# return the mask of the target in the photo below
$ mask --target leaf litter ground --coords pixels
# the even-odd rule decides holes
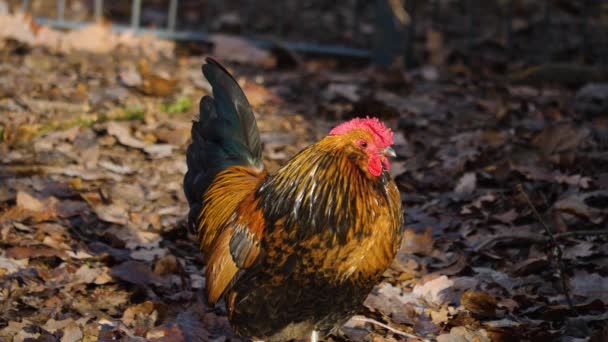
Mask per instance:
[[[268,169],[273,170],[304,147],[323,136],[335,122],[357,115],[378,115],[396,129],[396,147],[399,157],[392,166],[406,209],[405,238],[397,258],[357,315],[332,340],[400,341],[433,340],[441,341],[600,340],[608,331],[608,241],[605,229],[608,207],[608,132],[605,118],[584,110],[586,98],[561,87],[512,86],[496,78],[478,79],[462,64],[445,71],[394,73],[373,69],[359,70],[339,69],[329,60],[304,60],[297,68],[288,70],[230,65],[256,110]],[[241,341],[231,330],[222,305],[212,308],[203,303],[205,263],[185,225],[187,206],[180,183],[185,172],[185,150],[199,98],[211,90],[200,73],[201,57],[139,56],[119,49],[103,55],[73,51],[68,54],[8,41],[2,56],[0,90],[0,182],[0,338],[16,341],[33,340]],[[563,255],[557,259],[552,241],[534,213],[536,209],[554,236]],[[573,306],[568,305],[564,284]]]

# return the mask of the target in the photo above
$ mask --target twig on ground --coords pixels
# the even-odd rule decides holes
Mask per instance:
[[[608,229],[599,229],[597,230],[584,230],[567,232],[559,233],[554,235],[556,239],[567,238],[567,237],[576,236],[587,236],[604,235],[608,235]]]
[[[410,338],[414,338],[419,339],[426,342],[431,340],[429,340],[409,333],[393,328],[388,325],[368,317],[358,315],[351,318],[354,320],[373,324],[379,326],[392,332],[396,334]]]
[[[473,251],[478,252],[486,248],[491,247],[497,243],[503,241],[517,241],[533,243],[543,243],[547,241],[546,237],[539,234],[523,233],[507,233],[505,234],[500,234],[494,235],[490,237],[486,240],[474,246]]]
[[[543,227],[549,236],[549,240],[553,246],[552,247],[553,254],[556,261],[558,271],[558,275],[561,281],[564,295],[565,295],[569,308],[573,314],[576,314],[576,311],[573,305],[567,285],[566,277],[563,264],[562,255],[563,254],[560,246],[551,230],[548,226],[544,221],[538,211],[534,205],[531,201],[527,193],[521,184],[517,184],[517,189],[522,195],[538,221]]]
[[[534,243],[545,243],[552,238],[540,234],[524,232],[522,233],[512,233],[498,234],[491,236],[486,240],[481,242],[475,246],[474,245],[473,251],[477,252],[490,247],[501,241],[510,241]],[[575,236],[591,236],[608,235],[608,229],[599,229],[597,230],[585,230],[566,232],[554,234],[553,237],[557,240],[564,239]]]

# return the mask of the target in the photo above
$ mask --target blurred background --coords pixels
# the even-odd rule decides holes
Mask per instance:
[[[284,1],[278,4],[270,1],[254,1],[138,0],[121,2],[97,0],[10,0],[10,7],[26,9],[41,22],[60,28],[75,28],[102,19],[112,23],[114,29],[154,30],[157,35],[185,42],[211,42],[211,33],[224,33],[235,34],[249,39],[262,47],[281,45],[299,52],[370,58],[376,64],[389,64],[401,57],[409,67],[431,62],[438,62],[439,57],[432,54],[444,43],[451,52],[443,57],[453,61],[459,59],[479,59],[503,65],[514,58],[523,63],[560,62],[607,63],[608,3],[602,0],[566,1],[538,1],[516,0],[477,1],[459,0],[408,1],[390,0],[369,1],[353,0],[338,2],[316,1]]]

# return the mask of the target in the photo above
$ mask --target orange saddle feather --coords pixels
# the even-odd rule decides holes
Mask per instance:
[[[264,171],[257,171],[248,167],[234,166],[220,172],[204,196],[202,209],[198,218],[198,232],[201,243],[201,249],[205,252],[207,259],[206,279],[207,295],[210,304],[215,304],[237,279],[239,270],[249,268],[257,258],[260,253],[260,242],[264,227],[263,213],[257,206],[257,201],[254,197],[256,190],[268,174]]]

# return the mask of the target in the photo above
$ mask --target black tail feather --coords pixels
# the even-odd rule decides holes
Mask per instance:
[[[200,109],[198,121],[193,121],[192,132],[192,141],[187,150],[187,161],[188,171],[184,178],[184,190],[190,206],[190,220],[191,224],[195,221],[201,208],[203,195],[217,174],[226,168],[235,165],[243,165],[258,168],[262,168],[261,143],[255,117],[247,100],[239,85],[229,72],[215,60],[208,58],[202,68],[203,73],[213,89],[213,98],[208,96],[203,97],[200,102]]]

